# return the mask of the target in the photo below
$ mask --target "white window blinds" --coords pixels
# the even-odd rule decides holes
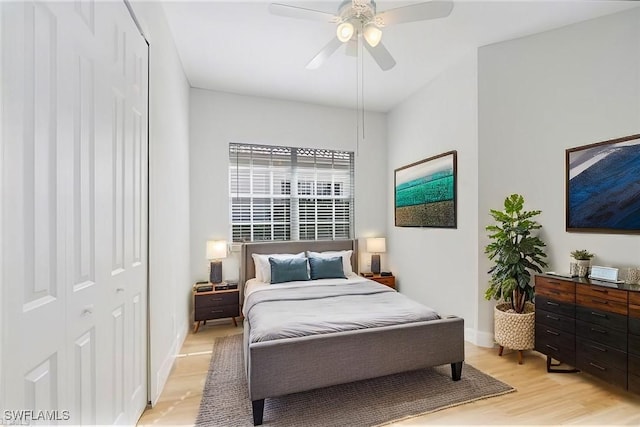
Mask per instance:
[[[284,240],[326,240],[351,238],[353,227],[353,208],[354,152],[230,143],[229,148],[229,167],[231,234],[233,242]]]

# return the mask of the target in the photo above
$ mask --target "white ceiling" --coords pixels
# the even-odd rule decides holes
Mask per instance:
[[[345,54],[342,47],[317,70],[307,70],[305,66],[335,34],[335,24],[276,16],[269,13],[267,1],[193,1],[162,2],[187,77],[192,87],[333,106],[355,108],[357,96],[357,59]],[[382,41],[398,63],[390,71],[382,71],[366,51],[363,64],[364,104],[367,110],[386,112],[424,85],[457,59],[480,46],[524,36],[640,6],[640,2],[607,0],[603,1],[574,0],[570,1],[455,1],[451,16],[440,19],[400,24],[384,28]],[[276,0],[280,2],[335,13],[342,1],[298,1]],[[417,1],[377,0],[378,11],[421,2]]]

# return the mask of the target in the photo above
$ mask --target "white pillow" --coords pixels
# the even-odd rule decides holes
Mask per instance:
[[[352,250],[347,250],[343,251],[335,251],[317,252],[307,251],[307,256],[310,257],[330,258],[332,257],[341,256],[343,263],[343,269],[345,276],[353,274],[353,271],[351,263],[351,256],[353,252]]]
[[[305,252],[301,252],[297,254],[252,254],[254,262],[255,271],[256,275],[256,279],[264,283],[270,283],[271,279],[271,267],[269,261],[270,257],[281,259],[296,258],[305,258]]]

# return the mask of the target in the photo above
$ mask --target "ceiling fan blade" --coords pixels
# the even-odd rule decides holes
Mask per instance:
[[[371,47],[366,41],[363,44],[383,71],[386,71],[392,68],[396,65],[396,62],[384,45],[380,42],[376,47]]]
[[[311,9],[288,5],[277,3],[271,3],[269,6],[269,10],[271,14],[294,18],[327,22],[335,22],[335,15],[325,12]]]
[[[327,59],[343,44],[337,37],[334,37],[306,66],[307,69],[316,69],[320,67],[324,62]]]
[[[380,19],[384,26],[417,21],[447,17],[451,12],[453,8],[453,2],[445,0],[435,0],[429,2],[421,3],[392,9],[381,12],[376,15],[376,19]]]

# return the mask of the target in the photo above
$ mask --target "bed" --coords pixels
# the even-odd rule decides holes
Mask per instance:
[[[431,315],[418,307],[427,308],[384,286],[353,274],[346,275],[346,279],[312,280],[306,283],[290,282],[267,286],[257,279],[263,272],[256,273],[254,254],[266,254],[351,251],[350,264],[344,267],[357,272],[357,240],[268,242],[242,244],[241,283],[246,284],[243,288],[243,301],[244,325],[243,348],[249,395],[252,405],[254,425],[262,425],[265,399],[313,389],[446,364],[450,364],[452,379],[456,381],[460,379],[464,358],[464,321],[460,317]],[[360,317],[363,311],[380,312],[380,307],[397,306],[399,314],[388,308],[389,316],[367,318],[364,322]],[[348,313],[342,313],[332,304],[339,299],[347,299]],[[296,317],[306,327],[313,326],[313,332],[302,332],[295,325]],[[300,313],[285,313],[283,309],[291,300]],[[324,325],[320,313],[327,314],[328,325]],[[341,293],[337,298],[329,294],[334,288]],[[312,309],[315,298],[320,309]],[[300,318],[301,313],[307,313],[310,321],[306,317]],[[273,333],[278,329],[284,332],[279,335]],[[340,327],[335,330],[337,320]],[[274,322],[285,322],[281,326]]]

